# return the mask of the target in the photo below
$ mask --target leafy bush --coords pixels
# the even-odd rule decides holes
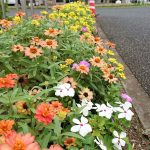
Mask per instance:
[[[133,114],[130,109],[132,106],[130,97],[125,94],[120,95],[121,87],[119,79],[125,77],[123,72],[124,68],[113,56],[114,54],[112,50],[115,46],[113,43],[103,40],[92,34],[95,30],[94,24],[95,20],[92,16],[88,7],[82,3],[75,3],[69,4],[62,6],[55,6],[55,11],[48,16],[52,19],[48,19],[47,12],[42,12],[43,16],[35,16],[26,20],[23,19],[24,13],[19,12],[11,21],[1,20],[0,23],[3,29],[0,36],[0,97],[0,120],[0,144],[0,149],[9,148],[24,149],[43,150],[49,147],[49,150],[55,149],[60,150],[64,149],[75,150],[81,149],[88,150],[95,150],[100,149],[104,150],[121,149],[127,143],[129,149],[132,149],[124,131],[129,125]],[[73,28],[73,26],[78,20],[78,25]],[[123,99],[128,101],[124,103]],[[69,23],[65,23],[67,20]]]

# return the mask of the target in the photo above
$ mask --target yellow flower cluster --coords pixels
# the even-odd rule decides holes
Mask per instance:
[[[95,29],[94,25],[95,23],[95,19],[92,15],[89,6],[88,6],[81,2],[73,2],[75,3],[71,3],[64,5],[60,6],[59,9],[54,9],[53,13],[49,14],[49,18],[52,20],[59,20],[63,21],[63,24],[69,28],[71,30],[75,32],[80,31],[81,31],[83,27],[86,27],[89,32],[93,31]],[[54,7],[57,8],[59,7]]]

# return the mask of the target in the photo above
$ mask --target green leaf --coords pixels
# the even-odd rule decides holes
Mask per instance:
[[[69,136],[77,138],[84,141],[85,139],[81,136],[75,133],[70,132],[66,132],[60,135],[65,136]]]

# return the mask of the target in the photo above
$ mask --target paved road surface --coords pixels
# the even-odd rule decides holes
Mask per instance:
[[[99,23],[101,26],[103,30],[109,39],[117,44],[117,50],[125,62],[131,70],[142,86],[149,95],[150,95],[150,7],[139,7],[137,8],[98,8],[96,12],[100,14],[100,18]]]

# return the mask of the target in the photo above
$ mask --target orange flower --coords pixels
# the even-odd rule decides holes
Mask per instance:
[[[80,96],[79,94],[79,96],[80,100],[87,99],[85,100],[91,101],[93,98],[93,92],[88,89],[89,88],[85,88],[83,89],[81,90],[83,91],[79,91]]]
[[[58,116],[60,120],[64,120],[65,119],[67,115],[70,111],[68,108],[63,108],[57,113],[57,117]]]
[[[45,43],[46,41],[46,47],[51,48],[49,49],[53,48],[51,49],[57,49],[55,48],[59,45],[57,45],[57,41],[55,40],[50,39],[46,39]]]
[[[13,45],[12,47],[12,51],[15,52],[19,51],[22,52],[24,51],[24,47],[19,44],[17,45]]]
[[[66,140],[65,138],[64,145],[68,148],[72,146],[76,146],[76,139],[74,138],[67,138]]]
[[[95,37],[95,42],[96,44],[100,44],[102,42],[100,38],[101,37]]]
[[[46,29],[44,35],[45,33],[45,35],[54,37],[61,33],[61,31],[59,30],[54,29],[50,28],[47,30]]]
[[[0,24],[2,27],[7,29],[11,27],[12,25],[12,21],[9,21],[5,19],[1,19],[3,20],[0,20]]]
[[[3,150],[40,150],[39,144],[36,142],[34,142],[35,137],[30,134],[31,133],[24,134],[20,134],[14,133],[13,135],[8,137],[7,139],[6,137],[6,144],[4,144],[0,145],[0,149]]]
[[[0,78],[0,88],[13,88],[15,84],[15,80],[12,79],[7,77],[8,78]]]
[[[63,150],[63,149],[60,145],[56,144],[55,145],[51,145],[49,149],[50,150]]]
[[[81,41],[85,41],[90,44],[93,45],[95,44],[95,40],[94,36],[91,35],[93,34],[87,33],[86,33],[82,35],[81,34],[80,39]]]
[[[18,113],[27,115],[28,114],[32,113],[31,112],[28,108],[28,107],[25,101],[18,101],[18,103],[17,101],[15,105],[17,109],[17,111]]]
[[[86,66],[84,65],[80,65],[76,67],[76,70],[82,73],[88,74],[89,70],[90,69]]]
[[[106,42],[106,43],[109,47],[110,48],[114,48],[112,49],[116,48],[116,45],[113,43],[109,41]]]
[[[104,61],[99,57],[92,56],[94,57],[90,59],[90,61],[93,66],[100,67],[104,66]]]
[[[37,14],[34,14],[32,15],[33,19],[39,20],[45,17]]]
[[[100,54],[103,55],[107,53],[107,50],[102,46],[97,46],[95,50],[95,52]]]
[[[8,74],[7,73],[6,78],[14,79],[18,79],[18,75],[16,74]]]
[[[72,88],[76,88],[77,84],[72,77],[66,77],[60,82],[66,83],[70,83],[72,87]]]
[[[36,111],[35,112],[35,116],[34,117],[40,122],[44,123],[46,125],[52,122],[52,121],[54,117],[53,109],[49,103],[42,103],[38,105]]]
[[[57,11],[61,10],[62,6],[60,5],[56,5],[52,7],[53,10],[57,10]]]
[[[32,58],[36,58],[37,56],[41,56],[42,52],[43,54],[42,50],[36,47],[31,45],[31,46],[26,48],[25,52],[25,56],[27,56],[32,59]]]
[[[41,41],[42,40],[38,38],[40,37],[33,37],[31,41],[31,44],[36,45],[40,45]]]
[[[115,78],[113,74],[104,74],[103,76],[105,81],[108,81],[110,83],[115,83],[119,80],[116,78]]]
[[[17,15],[15,16],[22,17],[26,15],[25,12],[20,11],[15,14]]]
[[[12,133],[12,128],[15,122],[13,121],[15,120],[1,120],[0,123],[0,135],[7,136]]]
[[[56,114],[63,108],[62,103],[61,103],[58,101],[54,101],[51,103],[51,107],[54,113]]]

